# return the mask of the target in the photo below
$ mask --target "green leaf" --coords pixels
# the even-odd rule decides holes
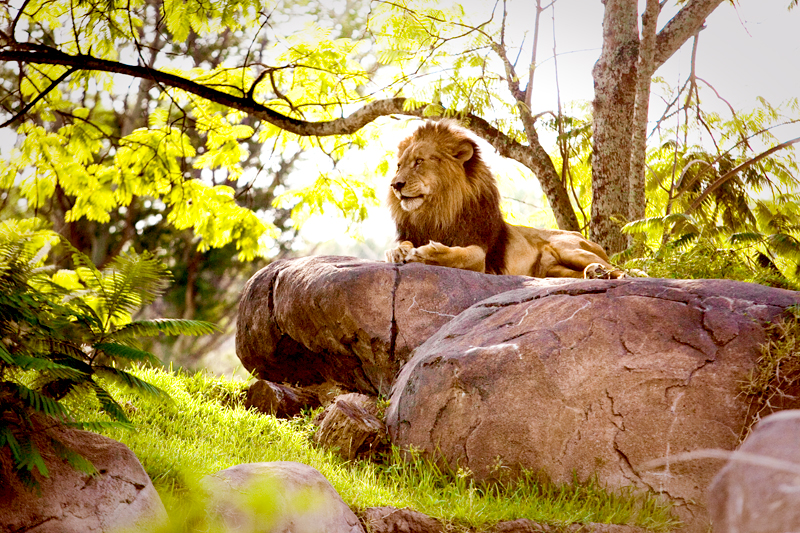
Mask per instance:
[[[142,321],[135,321],[125,325],[116,330],[111,337],[120,340],[141,336],[157,336],[161,334],[173,336],[174,335],[191,335],[195,336],[204,335],[220,332],[222,330],[213,323],[202,321],[179,319],[169,319],[164,318]]]
[[[98,366],[94,368],[98,374],[117,382],[137,392],[143,392],[152,396],[168,399],[169,395],[161,389],[131,374],[116,368],[107,366]]]
[[[103,353],[113,358],[118,358],[130,361],[143,362],[147,362],[153,364],[160,364],[159,359],[152,353],[121,344],[115,343],[98,343],[93,346],[94,349]]]

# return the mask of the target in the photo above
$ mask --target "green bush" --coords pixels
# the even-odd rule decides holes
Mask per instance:
[[[0,414],[0,451],[9,448],[18,475],[30,488],[37,485],[35,472],[46,478],[48,472],[42,456],[32,437],[38,430],[37,417],[48,417],[68,426],[97,430],[113,427],[132,428],[125,411],[108,389],[107,383],[118,383],[140,394],[165,396],[164,391],[126,370],[132,363],[158,363],[157,358],[138,347],[137,338],[144,336],[187,334],[197,335],[214,332],[214,325],[194,321],[161,319],[140,321],[132,319],[133,313],[154,300],[167,286],[170,272],[149,254],[121,254],[100,270],[84,255],[51,231],[42,229],[35,220],[8,220],[0,224]],[[105,418],[91,421],[80,421],[63,401],[72,396],[93,397]],[[74,466],[87,472],[94,471],[89,463],[57,441],[52,441],[53,449]],[[74,268],[57,270],[46,262],[53,246],[60,246]]]

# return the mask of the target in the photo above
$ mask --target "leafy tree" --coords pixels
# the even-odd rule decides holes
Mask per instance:
[[[123,408],[107,390],[105,383],[110,379],[143,394],[166,396],[164,392],[125,370],[126,366],[137,363],[158,363],[154,355],[141,349],[137,339],[148,336],[169,335],[203,335],[215,331],[210,323],[174,319],[132,320],[132,313],[153,301],[165,289],[168,271],[149,254],[123,254],[115,257],[101,272],[87,258],[51,231],[41,230],[35,220],[0,223],[0,450],[9,449],[19,476],[27,485],[36,486],[36,475],[48,476],[47,468],[33,438],[40,428],[39,418],[43,417],[74,427],[98,429],[111,425],[131,426]],[[76,421],[65,400],[74,395],[93,396],[107,421]],[[60,243],[68,248],[75,269],[54,271],[45,264],[50,247]],[[54,449],[74,466],[92,472],[90,464],[57,440],[52,441]]]
[[[265,0],[233,0],[212,4],[189,0],[138,0],[126,3],[25,0],[19,10],[4,7],[5,28],[0,58],[16,66],[5,86],[9,123],[26,118],[34,108],[47,120],[46,111],[72,117],[58,132],[45,134],[37,124],[24,123],[21,155],[5,175],[18,175],[22,169],[38,164],[22,193],[33,206],[50,197],[61,179],[80,184],[65,191],[77,200],[66,216],[103,218],[103,213],[130,202],[134,195],[155,197],[170,207],[169,222],[180,228],[193,227],[201,249],[235,243],[244,259],[266,253],[261,235],[270,227],[237,206],[228,185],[210,186],[185,174],[190,168],[226,173],[230,181],[242,176],[242,140],[256,136],[259,142],[273,142],[278,150],[290,145],[317,146],[338,160],[347,149],[363,145],[374,132],[367,126],[378,117],[395,114],[422,116],[457,115],[505,156],[518,160],[537,175],[560,228],[581,229],[563,177],[539,141],[530,83],[524,88],[513,55],[515,48],[505,39],[506,5],[498,5],[493,18],[475,26],[468,23],[460,6],[450,13],[418,2],[373,2],[362,35],[333,38],[330,29],[311,24],[301,32],[280,34],[281,26],[275,23],[276,4]],[[594,70],[592,189],[590,236],[614,252],[627,245],[619,229],[624,221],[641,217],[644,204],[644,147],[651,77],[683,44],[697,35],[707,18],[724,0],[687,0],[675,3],[675,15],[658,29],[665,2],[648,0],[640,28],[637,1],[609,0],[604,3],[603,49]],[[113,86],[107,74],[121,74],[135,78],[159,94],[164,106],[151,110],[149,127],[122,133],[117,150],[103,150],[109,131],[91,127],[96,117],[61,95],[65,80],[76,87]],[[214,65],[190,66],[192,40],[248,33],[271,34],[273,46],[256,59],[257,38]],[[314,193],[364,190],[363,181],[356,177],[339,182],[327,179],[317,182]],[[358,214],[371,195],[352,194],[343,203]],[[192,144],[185,124],[207,135],[202,151]],[[147,43],[175,46],[176,57],[156,58],[154,51],[162,47]],[[373,76],[376,62],[388,67],[392,74]],[[60,171],[68,153],[72,156],[69,177]],[[109,192],[85,197],[92,188],[105,187]],[[103,154],[103,162],[89,162],[89,154]],[[529,73],[535,71],[536,57],[531,58]],[[545,8],[537,1],[537,17]]]

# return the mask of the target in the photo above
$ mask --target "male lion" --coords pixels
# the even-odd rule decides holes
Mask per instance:
[[[609,264],[607,253],[597,244],[586,240],[578,232],[540,229],[511,225],[503,220],[500,208],[500,195],[493,175],[482,159],[477,144],[463,128],[450,119],[436,122],[427,122],[399,144],[397,173],[392,181],[388,202],[392,217],[396,225],[398,245],[385,253],[387,262],[417,262],[489,273],[541,277],[622,277],[622,272]]]

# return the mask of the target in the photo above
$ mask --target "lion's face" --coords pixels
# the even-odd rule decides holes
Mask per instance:
[[[441,193],[444,186],[453,185],[453,179],[466,180],[464,162],[470,159],[473,154],[472,144],[468,142],[460,143],[454,147],[443,147],[427,140],[410,140],[410,142],[401,144],[398,156],[398,165],[396,174],[391,183],[391,191],[398,200],[403,211],[410,212],[417,210]]]

